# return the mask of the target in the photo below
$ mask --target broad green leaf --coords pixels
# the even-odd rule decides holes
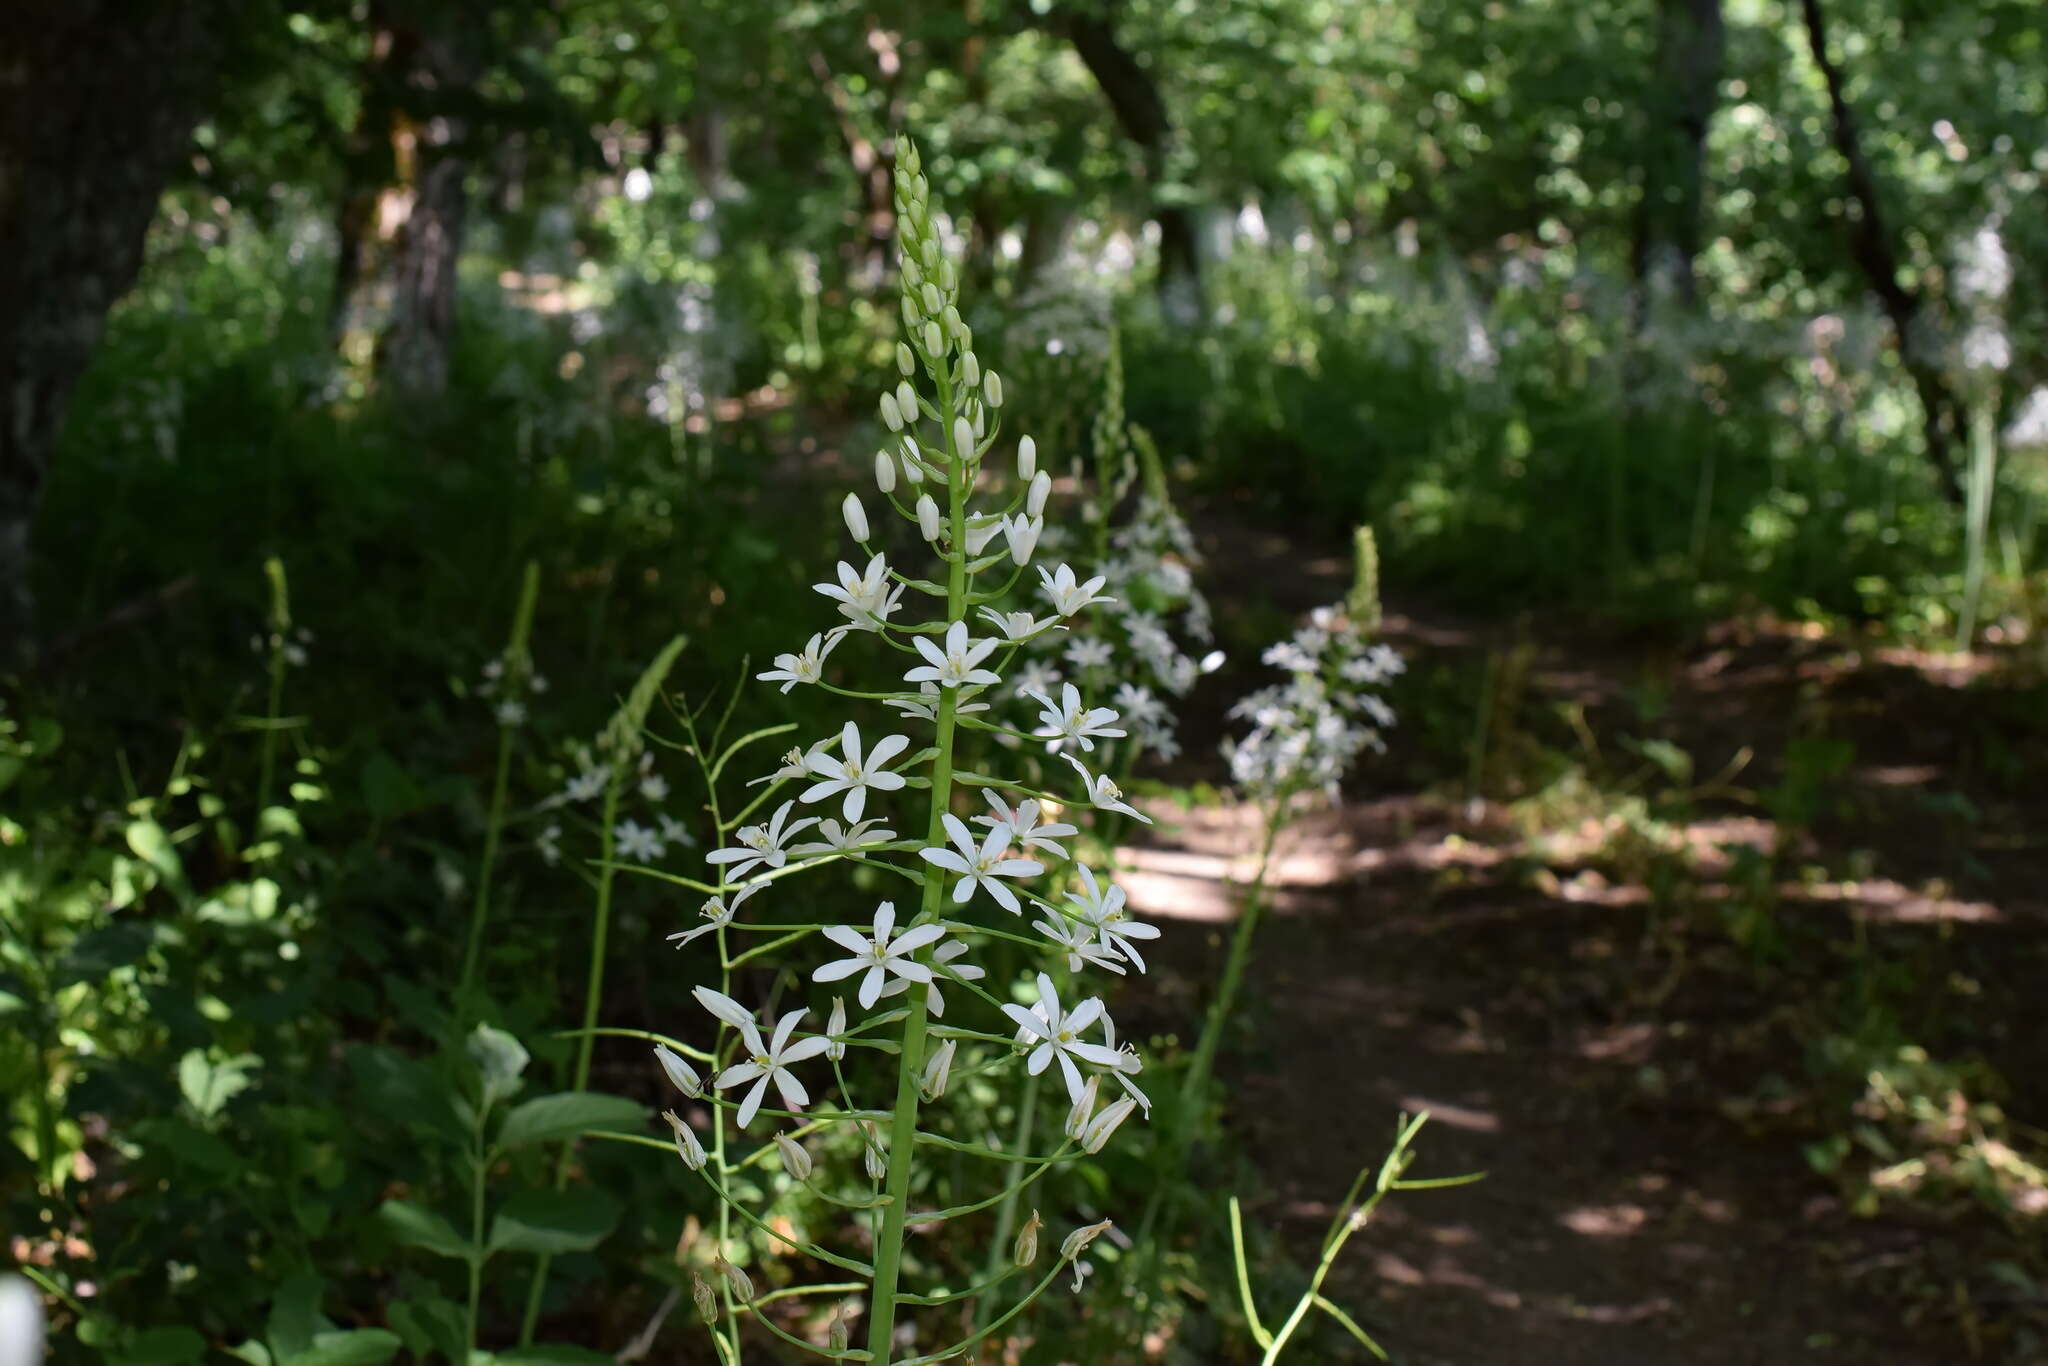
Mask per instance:
[[[466,1323],[464,1309],[451,1300],[435,1295],[426,1295],[416,1300],[393,1302],[387,1311],[390,1324],[403,1338],[414,1358],[424,1360],[432,1350],[437,1350],[453,1366],[461,1366],[466,1347]]]
[[[148,818],[130,822],[125,832],[126,842],[133,852],[157,871],[166,881],[174,884],[181,883],[183,878],[182,863],[168,835],[158,823]]]
[[[498,1146],[506,1148],[570,1138],[591,1130],[606,1129],[637,1131],[645,1125],[645,1110],[638,1102],[594,1092],[563,1092],[537,1097],[514,1107],[507,1115],[497,1139]]]
[[[493,1221],[489,1241],[491,1251],[508,1250],[553,1254],[591,1250],[614,1229],[621,1209],[613,1198],[592,1188],[574,1191],[537,1191],[524,1193],[509,1200]]]
[[[467,1261],[478,1255],[480,1250],[459,1234],[446,1219],[419,1206],[406,1202],[393,1200],[384,1202],[379,1211],[379,1217],[402,1243],[453,1259]]]
[[[259,1056],[248,1054],[217,1060],[209,1058],[204,1051],[195,1049],[188,1052],[181,1058],[178,1067],[178,1078],[181,1091],[193,1110],[203,1118],[210,1119],[217,1115],[232,1098],[248,1088],[252,1083],[249,1073],[262,1065]]]
[[[278,1366],[380,1366],[394,1356],[403,1344],[398,1334],[382,1329],[359,1329],[320,1333],[309,1349],[280,1362]]]
[[[267,1320],[265,1335],[270,1349],[281,1362],[309,1349],[318,1333],[332,1326],[321,1319],[319,1306],[324,1283],[317,1274],[307,1272],[288,1277],[278,1288]]]

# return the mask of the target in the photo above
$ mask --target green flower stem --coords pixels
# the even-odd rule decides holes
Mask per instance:
[[[478,1104],[472,1133],[471,1164],[471,1249],[467,1263],[468,1285],[466,1324],[466,1344],[469,1356],[473,1358],[477,1352],[483,1264],[485,1195],[487,1168],[484,1131],[489,1109],[488,1104]]]
[[[1010,1254],[1009,1245],[1015,1232],[1018,1206],[1025,1185],[1043,1172],[1043,1167],[1027,1176],[1018,1169],[1014,1169],[1001,1194],[995,1230],[990,1243],[987,1266],[992,1275]],[[1011,1147],[1020,1151],[1028,1148],[1034,1129],[1036,1110],[1043,1073],[1027,1074]],[[984,1326],[997,1303],[992,1299],[980,1303],[976,1327]]]
[[[1014,1225],[1015,1202],[1022,1190],[1035,1182],[1049,1170],[1066,1159],[1074,1151],[1071,1141],[1049,1156],[1029,1161],[1028,1171],[1022,1164],[1013,1167],[1013,1178],[999,1194],[975,1202],[917,1214],[916,1219],[919,1223],[949,1220],[982,1210],[1003,1201]],[[991,1243],[991,1264],[998,1263],[1007,1255],[1014,1227],[1004,1227],[999,1214],[998,1229]]]
[[[1250,947],[1268,903],[1266,884],[1276,843],[1284,824],[1277,810],[1269,816],[1254,879],[1247,891],[1245,905],[1235,931],[1218,992],[1205,1018],[1203,1030],[1181,1090],[1179,1146],[1184,1150],[1194,1105],[1198,1104],[1208,1081],[1221,1038],[1235,1004],[1249,958]]]
[[[878,1366],[886,1366],[892,1357],[902,1247],[907,1216],[910,1179],[915,1162],[920,1086],[928,1021],[928,992],[912,991],[910,1013],[903,1025],[885,1191],[891,1201],[884,1211],[875,1249],[874,1287],[869,1306],[869,1351]],[[946,688],[937,711],[926,841],[929,847],[945,847],[943,816],[948,812],[954,778],[953,760],[959,689]],[[965,545],[967,484],[972,472],[966,461],[955,460],[946,466],[951,538],[955,546]],[[964,620],[969,585],[964,563],[956,560],[948,565],[947,618]],[[927,865],[919,921],[938,920],[943,906],[944,869]],[[943,432],[950,432],[956,413],[944,360],[935,358],[929,368],[938,383]]]
[[[615,759],[606,789],[601,820],[601,864],[592,929],[581,1037],[572,1074],[571,1090],[584,1091],[587,1087],[604,976],[606,946],[615,873],[613,842],[624,767]],[[553,1255],[541,1252],[538,1257],[522,1320],[520,1346],[532,1345]],[[564,1142],[557,1160],[553,1186],[558,1191],[566,1187],[573,1161],[574,1139]]]
[[[286,575],[282,561],[274,556],[265,561],[264,570],[269,582],[271,595],[268,694],[265,724],[261,740],[257,794],[256,830],[260,835],[263,813],[268,809],[274,778],[277,740],[284,682],[288,667],[285,651],[291,623]]]
[[[515,726],[500,723],[493,787],[465,957],[456,995],[457,1012],[467,1020],[490,906],[494,874],[505,818]],[[538,592],[539,566],[530,560],[525,568],[519,598],[503,662],[501,681],[508,692],[523,689],[531,674],[527,650]]]
[[[1045,1291],[1066,1266],[1069,1259],[1062,1257],[1019,1303],[985,1327],[959,1342],[938,1352],[906,1359],[896,1366],[927,1366],[959,1355],[975,1345],[1029,1308]]]

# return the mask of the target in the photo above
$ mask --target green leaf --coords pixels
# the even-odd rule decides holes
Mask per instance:
[[[407,1202],[391,1200],[380,1206],[379,1217],[401,1243],[464,1262],[480,1255],[480,1251],[458,1233],[446,1219],[419,1206]]]
[[[640,1104],[626,1099],[593,1092],[563,1092],[537,1097],[515,1107],[508,1113],[497,1138],[498,1147],[506,1148],[570,1138],[591,1130],[606,1129],[637,1131],[645,1125],[645,1110]]]
[[[515,1036],[480,1022],[468,1040],[467,1054],[480,1073],[485,1106],[491,1106],[515,1093],[521,1085],[521,1077],[531,1057]]]
[[[263,1342],[252,1339],[238,1345],[221,1349],[227,1354],[243,1362],[248,1366],[273,1366],[273,1357]]]
[[[403,1344],[398,1334],[382,1329],[360,1329],[320,1333],[309,1349],[282,1361],[278,1366],[380,1366],[394,1356]]]
[[[306,1272],[288,1278],[279,1286],[268,1317],[265,1334],[270,1349],[282,1361],[310,1349],[316,1335],[332,1326],[321,1319],[319,1305],[324,1286],[318,1274]]]
[[[205,1351],[205,1340],[192,1328],[181,1326],[158,1327],[142,1332],[124,1348],[107,1354],[111,1366],[179,1366],[199,1359]]]
[[[574,1191],[533,1191],[510,1199],[493,1221],[489,1241],[490,1251],[511,1250],[554,1255],[593,1249],[614,1229],[621,1209],[615,1199],[592,1188]]]
[[[428,1294],[417,1300],[393,1302],[387,1311],[392,1328],[400,1333],[413,1356],[425,1360],[430,1350],[438,1350],[452,1366],[462,1366],[466,1345],[467,1325],[463,1308],[445,1297]]]
[[[214,1118],[232,1098],[248,1088],[252,1083],[249,1073],[262,1065],[262,1060],[252,1053],[217,1060],[209,1058],[204,1051],[195,1049],[184,1054],[178,1065],[178,1078],[181,1092],[197,1114],[206,1119]]]
[[[140,959],[157,941],[152,925],[121,917],[86,933],[73,942],[56,969],[51,982],[53,988],[101,980],[113,972]]]

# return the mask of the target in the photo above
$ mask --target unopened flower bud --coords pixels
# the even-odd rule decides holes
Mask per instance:
[[[946,307],[939,289],[933,284],[927,281],[918,292],[927,316],[940,316]]]
[[[906,252],[902,258],[901,269],[904,280],[910,290],[915,291],[924,281],[924,271],[912,253]]]
[[[662,1116],[671,1126],[678,1152],[686,1168],[692,1171],[699,1171],[705,1166],[706,1154],[690,1126],[671,1110],[664,1111]]]
[[[1126,1096],[1106,1108],[1092,1118],[1083,1128],[1079,1136],[1079,1141],[1083,1151],[1089,1154],[1099,1153],[1116,1130],[1137,1107],[1136,1100]]]
[[[936,541],[940,534],[941,524],[939,507],[929,494],[919,496],[916,508],[919,530],[926,541]]]
[[[1048,472],[1038,471],[1031,479],[1026,499],[1026,511],[1029,516],[1036,518],[1042,517],[1052,483]]]
[[[875,456],[874,470],[877,487],[885,495],[893,492],[897,482],[897,473],[896,462],[892,455],[885,451],[878,451]]]
[[[1112,1227],[1113,1221],[1106,1219],[1099,1223],[1079,1228],[1068,1235],[1061,1245],[1060,1255],[1064,1259],[1070,1260],[1079,1257],[1095,1239]]]
[[[848,1349],[850,1341],[849,1330],[842,1313],[836,1313],[828,1330],[828,1346],[830,1350],[842,1352]]]
[[[1010,517],[1003,522],[1003,530],[1013,562],[1020,567],[1028,563],[1043,529],[1043,519],[1036,517]]]
[[[983,394],[986,402],[990,408],[1000,408],[1003,403],[1003,388],[999,375],[993,371],[989,371],[983,381]]]
[[[1098,1077],[1090,1075],[1071,1108],[1062,1130],[1069,1138],[1078,1140],[1094,1111],[1098,1095]]]
[[[981,371],[978,359],[972,351],[968,351],[963,354],[961,361],[961,377],[963,385],[973,388],[981,382]]]
[[[844,1036],[847,1026],[847,1019],[843,998],[834,997],[826,1031],[827,1046],[824,1053],[831,1062],[843,1060],[846,1050]]]
[[[900,373],[907,378],[915,373],[915,358],[913,353],[906,344],[899,342],[896,346],[896,363]]]
[[[965,417],[956,417],[952,435],[957,458],[963,461],[971,461],[975,455],[975,439],[972,426]]]
[[[792,1178],[800,1182],[808,1180],[813,1170],[813,1161],[806,1149],[787,1134],[777,1133],[773,1140],[777,1148],[784,1168]]]
[[[691,1274],[691,1290],[696,1309],[701,1319],[707,1323],[715,1323],[718,1316],[718,1306],[715,1292],[711,1284],[699,1273],[693,1270]]]
[[[914,485],[923,482],[924,471],[915,439],[907,435],[903,438],[902,447],[904,474],[909,483]]]
[[[880,397],[880,410],[883,421],[890,431],[895,432],[901,431],[904,425],[904,419],[895,396],[891,393],[885,391]]]
[[[1030,1217],[1017,1233],[1013,1246],[1013,1264],[1019,1268],[1026,1268],[1035,1263],[1038,1253],[1038,1235],[1041,1224],[1037,1210],[1033,1209]]]
[[[862,1121],[863,1160],[866,1172],[871,1180],[878,1183],[885,1180],[887,1172],[887,1157],[881,1141],[878,1128],[873,1121]]]
[[[936,357],[943,355],[945,349],[943,336],[937,322],[926,322],[922,329],[922,336],[926,353],[931,356]]]
[[[915,330],[919,325],[919,316],[914,299],[906,294],[900,301],[900,309],[906,329]]]
[[[714,1271],[723,1277],[734,1297],[743,1303],[751,1302],[755,1293],[753,1284],[747,1274],[720,1255],[713,1260]],[[1108,1227],[1106,1222],[1100,1227]]]
[[[698,1073],[680,1056],[665,1045],[657,1044],[655,1050],[658,1061],[670,1081],[687,1097],[696,1098],[701,1094],[702,1082]]]
[[[959,322],[952,327],[951,334],[962,349],[970,349],[973,344],[973,334],[971,328],[963,322]]]
[[[899,382],[896,391],[896,401],[907,425],[915,422],[919,419],[920,410],[917,392],[908,379]]]
[[[947,335],[955,337],[959,336],[962,325],[962,320],[957,308],[948,304],[943,310],[932,310],[938,313]]]
[[[853,538],[858,542],[864,543],[870,539],[871,531],[865,510],[856,494],[850,492],[845,496],[842,506],[843,515],[848,529]]]
[[[950,257],[942,257],[938,269],[938,278],[941,289],[950,294],[957,289],[957,279],[955,267]]]
[[[947,1039],[931,1056],[925,1066],[920,1087],[927,1099],[936,1101],[944,1096],[951,1067],[957,1048],[957,1040]]]
[[[1037,471],[1037,453],[1035,440],[1027,434],[1020,442],[1018,449],[1017,466],[1019,478],[1028,481],[1032,480]]]

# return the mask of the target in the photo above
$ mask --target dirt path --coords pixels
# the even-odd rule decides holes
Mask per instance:
[[[1398,755],[1367,794],[1305,823],[1280,860],[1277,909],[1261,933],[1240,1030],[1219,1067],[1237,1147],[1270,1187],[1247,1214],[1307,1260],[1357,1167],[1380,1156],[1399,1112],[1430,1109],[1417,1175],[1487,1170],[1479,1186],[1399,1196],[1349,1248],[1331,1292],[1407,1366],[1855,1363],[2035,1362],[2040,1303],[2001,1301],[1985,1270],[2007,1251],[1979,1220],[1856,1218],[1802,1156],[1802,1143],[1843,1117],[1800,1089],[1803,1010],[1839,987],[1838,948],[1856,933],[1871,952],[1973,984],[1979,1015],[1962,1034],[2010,1075],[2042,1076],[2048,960],[2040,813],[1977,782],[1968,730],[1984,701],[1960,690],[1970,673],[1850,652],[1795,631],[1784,638],[1708,637],[1669,658],[1538,638],[1533,698],[1577,705],[1603,744],[1627,717],[1621,699],[1652,665],[1669,676],[1659,728],[1711,765],[1746,743],[1756,752],[1744,800],[1701,806],[1699,843],[1797,837],[1817,870],[1861,861],[1861,880],[1817,883],[1785,894],[1802,957],[1761,972],[1710,919],[1646,935],[1648,894],[1592,855],[1599,838],[1536,841],[1494,809],[1419,794]],[[1166,927],[1150,1024],[1184,1031],[1221,960],[1246,815],[1205,807],[1130,855],[1132,900]],[[1794,837],[1774,827],[1756,790],[1785,783],[1787,744],[1812,728],[1817,707],[1827,734],[1855,737],[1832,802]],[[1412,657],[1482,655],[1477,634],[1461,624],[1398,615],[1391,625]],[[1279,585],[1289,612],[1341,595],[1344,567],[1334,558],[1304,573],[1233,573],[1233,582]],[[1212,528],[1211,562],[1301,561],[1296,548]],[[1969,790],[1979,819],[1957,835],[1936,830],[1925,793]],[[1941,881],[1960,855],[1974,871],[1965,889]],[[2039,1088],[2011,1102],[2041,1120]],[[1219,602],[1220,619],[1259,608]]]

